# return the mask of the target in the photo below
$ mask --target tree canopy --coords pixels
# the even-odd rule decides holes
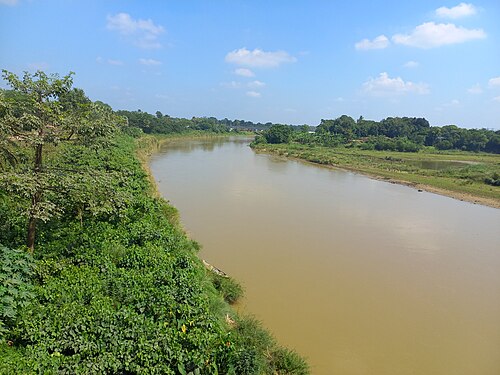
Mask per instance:
[[[55,215],[60,214],[63,208],[58,204],[61,194],[65,195],[72,191],[77,191],[81,188],[87,172],[71,170],[71,166],[56,166],[50,159],[50,151],[66,142],[92,148],[98,148],[109,141],[111,135],[123,121],[120,117],[115,115],[109,106],[91,102],[81,90],[72,88],[73,83],[72,72],[63,77],[56,74],[48,75],[40,70],[32,74],[27,72],[20,78],[16,74],[3,70],[3,77],[12,90],[0,93],[0,148],[3,161],[0,172],[0,183],[6,191],[19,197],[21,202],[29,201],[21,213],[27,217],[27,246],[32,252],[35,244],[36,226],[39,220],[46,221]]]
[[[392,150],[408,152],[415,152],[425,146],[433,146],[439,150],[456,149],[466,151],[500,153],[500,132],[486,129],[469,129],[461,128],[455,125],[448,125],[440,127],[436,126],[431,127],[429,123],[425,118],[407,117],[389,117],[380,121],[367,120],[362,117],[355,121],[351,116],[343,115],[335,119],[322,119],[314,135],[307,135],[294,133],[292,139],[303,144],[312,143],[327,146],[336,146],[340,144],[348,144],[355,141],[363,148],[381,150]]]

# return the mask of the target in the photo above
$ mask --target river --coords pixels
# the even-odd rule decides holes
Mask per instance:
[[[500,210],[472,204],[394,184],[375,180],[350,172],[330,169],[253,152],[248,146],[248,138],[169,141],[151,160],[151,169],[162,195],[179,209],[182,222],[190,236],[203,245],[200,256],[240,281],[245,290],[245,297],[239,308],[263,321],[280,343],[295,350],[308,359],[313,374],[328,375],[496,375],[500,374]]]

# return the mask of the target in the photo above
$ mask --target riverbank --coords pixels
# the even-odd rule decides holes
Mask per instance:
[[[416,189],[446,196],[460,200],[496,208],[500,208],[500,187],[484,184],[484,178],[500,172],[500,155],[488,154],[475,154],[463,152],[435,153],[410,153],[379,151],[367,151],[354,148],[333,148],[295,144],[257,144],[252,146],[255,152],[268,153],[288,158],[292,158],[328,167],[343,169],[362,174],[374,179],[408,186]],[[426,162],[442,163],[444,168],[438,169],[423,168],[418,165]]]
[[[188,237],[178,222],[177,210],[164,200],[152,194],[152,187],[137,155],[140,151],[137,140],[120,134],[109,141],[108,147],[97,150],[70,145],[51,156],[60,165],[71,165],[72,170],[88,168],[107,177],[105,190],[94,183],[90,188],[98,210],[92,211],[78,201],[61,201],[62,213],[47,223],[40,222],[34,257],[22,250],[26,231],[16,209],[19,202],[0,190],[0,256],[3,264],[16,265],[0,269],[0,280],[14,280],[4,292],[21,297],[5,298],[0,310],[0,373],[10,374],[59,373],[195,373],[262,374],[287,373],[303,375],[308,373],[306,362],[295,353],[279,346],[272,336],[254,319],[238,315],[228,303],[238,297],[238,291],[229,279],[216,276],[207,270],[198,257],[199,245]]]
[[[294,351],[281,346],[267,329],[263,327],[261,322],[253,318],[246,316],[233,306],[243,295],[243,289],[232,277],[200,258],[196,256],[198,262],[205,267],[207,279],[227,304],[224,309],[218,311],[224,312],[224,320],[233,336],[233,340],[242,346],[243,350],[236,347],[233,349],[241,354],[235,367],[237,373],[260,374],[276,374],[305,375],[309,374],[309,366],[305,360]],[[169,142],[196,140],[222,140],[234,137],[247,137],[252,134],[246,134],[195,132],[167,135],[145,135],[135,140],[136,146],[135,153],[151,185],[150,193],[160,200],[166,203],[169,219],[186,238],[189,237],[180,223],[178,210],[162,197],[159,192],[157,183],[151,171],[150,164],[151,157]],[[248,350],[248,345],[252,346],[252,350]]]

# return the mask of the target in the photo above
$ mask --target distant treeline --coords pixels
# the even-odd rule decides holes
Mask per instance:
[[[357,121],[345,114],[335,119],[321,120],[314,133],[309,132],[303,127],[289,127],[281,125],[274,126],[265,132],[258,142],[279,143],[287,143],[293,141],[304,144],[314,144],[326,146],[338,146],[344,144],[355,145],[363,149],[386,150],[409,152],[415,152],[426,146],[432,146],[439,150],[449,150],[453,149],[478,152],[500,153],[500,130],[495,131],[486,129],[470,129],[460,128],[454,125],[448,125],[440,127],[431,127],[429,123],[425,118],[396,117],[389,117],[378,122],[360,117]]]
[[[214,117],[192,117],[191,119],[170,117],[169,115],[165,115],[158,111],[153,115],[140,110],[136,111],[129,111],[121,110],[116,112],[119,115],[125,116],[128,120],[128,124],[130,128],[141,129],[144,133],[151,134],[161,134],[180,133],[192,130],[196,130],[209,131],[218,133],[222,133],[232,131],[259,131],[269,129],[273,124],[269,122],[265,124],[241,120],[230,120],[226,118],[221,120]]]

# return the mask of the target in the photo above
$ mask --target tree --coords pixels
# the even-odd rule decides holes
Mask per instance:
[[[500,153],[500,130],[495,133],[491,132],[489,139],[485,147],[485,151],[495,153]]]
[[[264,132],[264,136],[267,142],[272,144],[285,143],[289,143],[290,141],[293,130],[290,126],[277,124],[271,126],[268,130]]]
[[[354,131],[356,126],[355,120],[349,116],[343,115],[333,120],[322,120],[317,130],[318,133],[325,132],[325,131],[330,133],[336,135],[343,137],[346,141],[353,139],[354,135]]]
[[[28,150],[28,162],[17,167],[3,168],[0,172],[0,182],[8,192],[29,200],[27,215],[27,238],[26,243],[30,252],[34,251],[37,222],[40,220],[45,221],[62,211],[62,207],[58,206],[57,199],[43,199],[47,191],[65,191],[69,188],[75,188],[78,178],[62,178],[61,170],[56,172],[45,166],[45,155],[47,147],[53,148],[65,142],[79,143],[88,147],[97,147],[109,138],[110,134],[114,131],[119,120],[112,112],[110,108],[88,100],[82,90],[72,90],[72,72],[61,78],[56,74],[48,75],[40,70],[33,74],[25,72],[22,78],[3,69],[3,77],[12,89],[12,95],[0,95],[0,130],[1,148],[7,151],[1,153],[5,155],[14,155],[15,149]]]

